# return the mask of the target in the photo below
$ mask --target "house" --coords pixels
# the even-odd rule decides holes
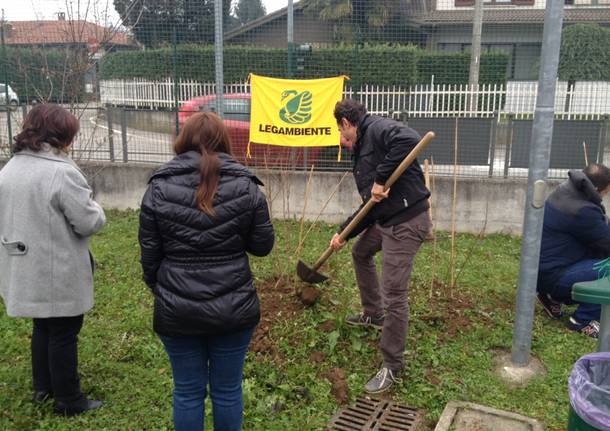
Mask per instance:
[[[282,8],[270,14],[266,15],[225,33],[225,42],[232,44],[244,44],[276,48],[287,48],[287,8]],[[293,17],[294,39],[295,43],[305,43],[314,47],[322,47],[345,42],[343,30],[345,22],[334,22],[322,20],[313,13],[307,10],[308,0],[302,0],[294,4],[293,8],[294,12]],[[404,34],[409,39],[402,41],[420,45],[423,41],[420,33],[416,30],[420,23],[414,18],[420,15],[419,11],[422,7],[422,2],[428,0],[414,0],[405,10],[401,11],[404,18],[403,24]]]
[[[537,79],[537,65],[539,61],[542,39],[545,5],[545,0],[484,0],[482,50],[502,50],[509,53],[508,78],[514,80],[528,80]],[[413,36],[409,42],[424,46],[431,50],[464,51],[471,47],[474,0],[429,0],[422,2],[409,2],[408,17],[403,24]],[[248,44],[271,47],[286,47],[287,21],[287,10],[284,8],[225,34],[225,41],[229,43]],[[337,43],[337,24],[311,16],[304,11],[307,0],[294,4],[294,42],[322,46]],[[564,24],[581,23],[594,23],[610,27],[610,0],[566,0]]]
[[[75,48],[83,48],[94,54],[100,50],[109,51],[124,49],[133,49],[137,45],[125,32],[103,26],[83,20],[66,20],[64,14],[60,13],[58,20],[20,21],[10,21],[5,24],[5,45],[14,47]]]
[[[509,69],[506,76],[514,80],[530,80],[537,79],[537,65],[539,61],[542,40],[545,6],[545,0],[484,0],[483,27],[481,44],[483,50],[498,49],[508,52],[510,56]],[[453,51],[462,51],[469,49],[472,36],[472,25],[474,0],[437,0],[436,6],[425,18],[425,32],[428,36],[427,43],[429,48]],[[594,23],[610,27],[610,0],[566,0],[564,15],[564,25],[576,23]]]
[[[136,48],[137,44],[123,31],[103,26],[83,20],[65,20],[65,13],[58,13],[58,20],[18,21],[11,21],[4,23],[5,45],[10,47],[44,51],[48,49],[61,50],[68,50],[86,54],[82,70],[83,82],[87,93],[95,93],[98,86],[97,78],[98,66],[97,61],[105,54],[113,51]]]

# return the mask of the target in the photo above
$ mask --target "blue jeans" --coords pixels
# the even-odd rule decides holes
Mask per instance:
[[[204,401],[207,394],[207,386],[209,382],[215,431],[241,431],[243,411],[242,384],[243,370],[247,350],[255,328],[250,328],[243,331],[215,336],[201,337],[196,336],[174,337],[160,336],[171,363],[174,381],[173,402],[173,418],[176,431],[200,431],[204,429]]]
[[[568,267],[562,275],[554,289],[549,293],[553,299],[559,302],[567,304],[573,304],[578,303],[579,305],[572,317],[580,322],[587,322],[600,319],[601,306],[598,304],[582,303],[572,300],[571,294],[573,283],[597,280],[600,277],[598,271],[593,269],[593,266],[602,260],[590,259],[586,259],[578,262]]]

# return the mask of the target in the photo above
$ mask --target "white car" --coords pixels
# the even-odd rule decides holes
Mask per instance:
[[[19,100],[18,96],[8,84],[8,103],[12,110],[16,109],[19,104]],[[7,104],[6,97],[6,85],[1,83],[0,84],[0,106]]]

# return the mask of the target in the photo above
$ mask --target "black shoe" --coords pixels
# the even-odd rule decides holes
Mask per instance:
[[[598,321],[594,320],[587,322],[581,322],[571,317],[566,323],[566,328],[572,331],[579,332],[592,338],[596,339],[599,337],[600,325]]]
[[[369,327],[380,330],[382,329],[384,321],[384,316],[379,317],[375,317],[367,315],[363,313],[356,315],[348,316],[346,319],[346,323],[353,326],[362,326]]]
[[[52,393],[49,391],[35,391],[32,398],[32,402],[36,404],[41,404],[48,400],[48,399],[52,398]]]
[[[84,398],[83,400],[73,403],[68,403],[60,401],[56,401],[54,407],[54,411],[56,414],[68,416],[74,416],[85,412],[91,410],[97,409],[103,406],[103,402],[96,400],[91,400]]]
[[[561,308],[561,304],[555,301],[547,294],[538,292],[537,295],[538,302],[540,303],[546,313],[550,318],[558,320],[562,318],[564,314]]]

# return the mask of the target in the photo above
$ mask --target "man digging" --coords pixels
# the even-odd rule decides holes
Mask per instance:
[[[379,393],[385,391],[394,383],[400,382],[399,375],[404,366],[404,354],[408,324],[408,286],[415,255],[431,229],[428,200],[430,193],[425,186],[423,173],[417,160],[412,163],[388,191],[384,192],[384,184],[401,162],[420,140],[418,133],[396,121],[368,114],[363,104],[347,98],[336,105],[334,113],[341,135],[342,145],[353,150],[353,174],[361,199],[365,202],[371,197],[378,203],[348,236],[348,240],[360,234],[352,249],[353,262],[363,308],[363,313],[346,318],[347,324],[381,329],[380,348],[384,359],[380,369],[365,386],[367,393]],[[379,251],[383,251],[381,284],[378,278],[374,257]],[[340,250],[346,243],[336,233],[330,243],[333,249]],[[356,213],[342,224],[341,230],[347,226]]]

